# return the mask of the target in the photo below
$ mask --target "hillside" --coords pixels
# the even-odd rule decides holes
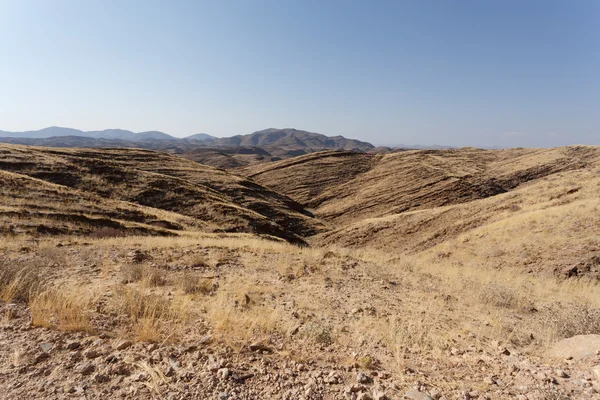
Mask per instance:
[[[99,150],[81,149],[56,149],[0,145],[0,170],[26,176],[72,189],[66,192],[67,202],[79,201],[77,196],[96,196],[172,212],[194,219],[198,225],[212,226],[212,231],[265,233],[295,241],[302,241],[302,237],[314,234],[323,229],[323,225],[310,216],[298,203],[286,197],[240,177],[175,156],[146,150],[128,149]],[[40,181],[35,180],[27,184],[34,185]]]
[[[600,170],[588,168],[561,172],[524,184],[512,191],[491,197],[453,205],[387,215],[382,217],[365,219],[312,238],[313,243],[325,247],[336,246],[359,249],[367,248],[399,254],[417,254],[434,259],[441,259],[446,263],[474,268],[495,268],[518,269],[526,273],[549,274],[563,277],[576,276],[600,280],[600,215],[597,211],[600,204]]]
[[[203,164],[225,169],[231,169],[251,165],[266,163],[280,160],[280,157],[275,157],[265,150],[259,147],[236,147],[232,148],[200,147],[199,148],[186,150],[179,153],[184,158]]]
[[[582,169],[597,165],[600,153],[596,147],[568,147],[552,149],[517,149],[492,151],[468,148],[452,150],[405,151],[379,155],[322,153],[263,166],[259,165],[240,170],[258,183],[294,197],[306,207],[312,209],[317,216],[338,226],[370,218],[467,202],[507,192],[526,182],[563,171]],[[329,182],[325,186],[319,182]]]

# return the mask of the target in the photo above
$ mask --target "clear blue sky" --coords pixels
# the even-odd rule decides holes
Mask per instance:
[[[120,128],[136,131],[159,130],[178,136],[204,132],[220,136],[247,133],[269,127],[291,127],[333,135],[340,134],[377,143],[432,144],[487,146],[549,146],[577,143],[600,144],[600,1],[596,0],[501,0],[328,1],[318,0],[158,1],[0,0],[0,130],[32,130],[54,125],[90,130]]]

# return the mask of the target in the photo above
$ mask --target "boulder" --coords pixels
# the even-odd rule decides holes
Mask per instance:
[[[560,341],[556,343],[550,348],[546,354],[548,357],[566,359],[572,358],[578,360],[594,355],[598,352],[600,352],[600,335],[590,334],[588,335],[579,335],[566,339]]]

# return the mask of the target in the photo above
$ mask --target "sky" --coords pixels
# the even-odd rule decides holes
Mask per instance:
[[[570,144],[600,144],[600,1],[594,0],[405,0],[272,0],[160,1],[0,0],[0,130],[13,131],[36,130],[52,125],[88,130],[119,128],[135,131],[159,130],[180,137],[201,132],[219,136],[244,134],[270,127],[293,128],[360,139],[379,144],[410,144],[490,147],[497,146],[549,147]]]

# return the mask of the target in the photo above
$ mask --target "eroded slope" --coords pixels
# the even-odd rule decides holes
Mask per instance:
[[[245,169],[245,173],[258,183],[275,189],[294,198],[307,207],[314,210],[315,215],[334,224],[339,227],[365,219],[468,202],[489,197],[510,191],[524,183],[563,171],[583,169],[596,165],[600,156],[600,150],[596,147],[579,146],[551,149],[515,149],[495,151],[469,148],[450,150],[407,151],[381,155],[327,152]]]
[[[217,227],[218,231],[267,233],[301,243],[303,237],[312,235],[324,229],[322,224],[310,217],[300,204],[285,196],[238,176],[173,155],[138,149],[56,149],[3,145],[0,148],[0,170],[29,176],[106,198],[110,198],[177,213]]]

